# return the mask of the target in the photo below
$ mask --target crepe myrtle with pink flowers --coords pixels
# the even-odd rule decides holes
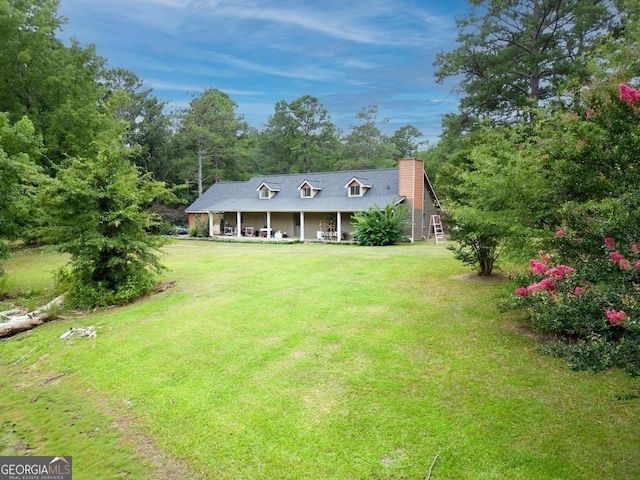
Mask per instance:
[[[569,363],[576,369],[590,368],[596,371],[615,366],[623,367],[634,375],[640,374],[640,266],[640,244],[635,241],[623,244],[612,237],[605,237],[602,244],[602,263],[594,262],[601,271],[599,277],[590,272],[586,274],[579,268],[560,263],[554,264],[550,255],[541,250],[536,258],[530,259],[528,271],[519,278],[527,285],[518,287],[515,292],[518,305],[525,307],[530,321],[536,329],[564,335],[566,340],[554,345],[569,357]],[[560,229],[555,238],[578,243],[580,238],[570,237],[567,229]]]

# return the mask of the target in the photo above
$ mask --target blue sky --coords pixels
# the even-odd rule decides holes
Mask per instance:
[[[451,92],[454,82],[436,85],[432,63],[437,52],[455,49],[455,18],[465,17],[468,8],[464,0],[78,0],[60,0],[60,14],[69,19],[60,38],[74,37],[83,44],[95,43],[98,54],[106,58],[110,67],[121,67],[133,71],[159,99],[169,102],[170,109],[187,107],[192,95],[209,88],[216,88],[227,93],[238,105],[238,111],[252,127],[262,128],[279,100],[291,101],[305,94],[316,96],[328,111],[334,124],[346,132],[356,123],[355,114],[364,107],[375,104],[379,109],[378,120],[389,119],[381,128],[388,134],[407,124],[415,125],[433,145],[438,139],[442,114],[457,111],[458,98]]]

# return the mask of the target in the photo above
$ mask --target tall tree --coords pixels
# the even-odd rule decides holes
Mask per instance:
[[[260,172],[271,174],[278,173],[288,173],[292,172],[297,161],[297,123],[290,111],[289,105],[286,101],[282,100],[276,103],[274,112],[269,118],[264,129],[260,132],[259,149],[260,160],[257,167]]]
[[[107,108],[117,119],[125,121],[128,126],[125,136],[125,142],[132,145],[137,145],[141,146],[131,160],[146,172],[151,172],[156,179],[173,183],[182,183],[184,179],[179,178],[179,172],[176,168],[172,158],[172,142],[171,119],[162,112],[166,104],[153,95],[151,89],[147,89],[135,73],[121,68],[114,68],[103,72],[101,80],[106,89],[105,103]]]
[[[435,76],[440,83],[449,77],[463,77],[457,90],[464,95],[460,104],[462,111],[473,116],[488,117],[496,121],[533,121],[535,109],[549,101],[561,99],[564,83],[575,79],[580,86],[587,78],[588,73],[585,55],[591,50],[608,27],[614,11],[611,3],[604,0],[469,0],[473,8],[468,17],[457,21],[459,47],[452,51],[439,53],[434,64],[438,69]]]
[[[314,96],[305,95],[289,103],[280,100],[276,105],[274,113],[269,119],[265,128],[261,134],[261,149],[264,159],[261,169],[268,173],[291,173],[333,170],[333,162],[338,145],[338,140],[335,126],[331,121],[328,112]]]
[[[343,157],[340,163],[340,168],[355,169],[386,168],[395,166],[397,158],[402,155],[395,147],[388,136],[384,135],[378,126],[378,106],[371,105],[361,109],[356,115],[356,124],[351,127],[351,132],[344,138]],[[389,119],[382,119],[381,124],[387,123]]]
[[[235,113],[237,105],[227,94],[211,87],[193,98],[190,103],[189,108],[181,112],[181,125],[180,136],[191,144],[197,161],[197,176],[198,194],[202,195],[205,181],[217,182],[223,179],[234,179],[238,171],[238,162],[240,158],[247,155],[245,142],[248,128],[242,117]]]
[[[412,125],[405,125],[394,132],[390,139],[392,143],[401,156],[416,156],[419,147],[427,143],[427,141],[419,141],[423,136],[422,132],[419,129]]]
[[[331,121],[328,112],[320,103],[318,99],[309,95],[305,95],[295,100],[288,105],[295,119],[298,136],[298,154],[303,163],[304,171],[308,172],[332,169],[331,158],[334,154],[338,144],[335,127]]]

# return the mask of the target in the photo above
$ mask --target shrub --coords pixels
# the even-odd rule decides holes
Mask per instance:
[[[406,204],[389,204],[383,210],[377,205],[365,211],[357,212],[353,217],[353,222],[355,226],[353,233],[353,237],[359,245],[372,246],[380,246],[389,245],[401,241],[404,237],[405,230],[408,225],[407,221],[409,209]]]
[[[141,174],[128,158],[129,151],[115,142],[99,152],[95,158],[70,158],[60,168],[55,179],[51,179],[40,191],[40,201],[46,203],[50,221],[41,231],[44,238],[52,241],[58,250],[70,254],[71,258],[68,268],[58,274],[59,285],[69,290],[65,302],[68,306],[85,308],[127,303],[151,290],[155,275],[163,269],[160,259],[160,247],[166,242],[165,238],[148,234],[159,222],[159,218],[144,208],[160,196],[172,197],[165,185]]]
[[[640,375],[640,244],[636,242],[617,242],[613,237],[606,237],[603,243],[601,255],[605,260],[590,262],[590,269],[574,268],[563,264],[553,265],[549,256],[541,251],[537,259],[530,259],[529,273],[520,277],[523,286],[516,289],[517,304],[526,308],[528,321],[537,329],[562,335],[562,342],[568,347],[564,351],[572,368],[599,371],[613,367],[623,368],[633,375]]]
[[[446,220],[449,225],[450,238],[454,242],[446,247],[453,251],[456,258],[466,265],[476,268],[479,274],[485,276],[491,275],[501,253],[511,229],[510,220],[498,214],[487,212],[483,212],[473,207],[453,205],[452,211],[453,215]]]

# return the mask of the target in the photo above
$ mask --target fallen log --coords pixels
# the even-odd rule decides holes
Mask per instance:
[[[29,330],[54,318],[50,311],[53,306],[61,307],[64,300],[64,294],[57,297],[45,305],[33,311],[23,315],[11,316],[4,312],[3,318],[10,318],[10,320],[0,324],[0,338],[8,337],[24,331]]]
[[[2,317],[6,319],[7,320],[11,320],[13,316],[15,316],[21,313],[21,310],[17,309],[12,309],[14,310],[11,310],[0,312],[0,317]]]

